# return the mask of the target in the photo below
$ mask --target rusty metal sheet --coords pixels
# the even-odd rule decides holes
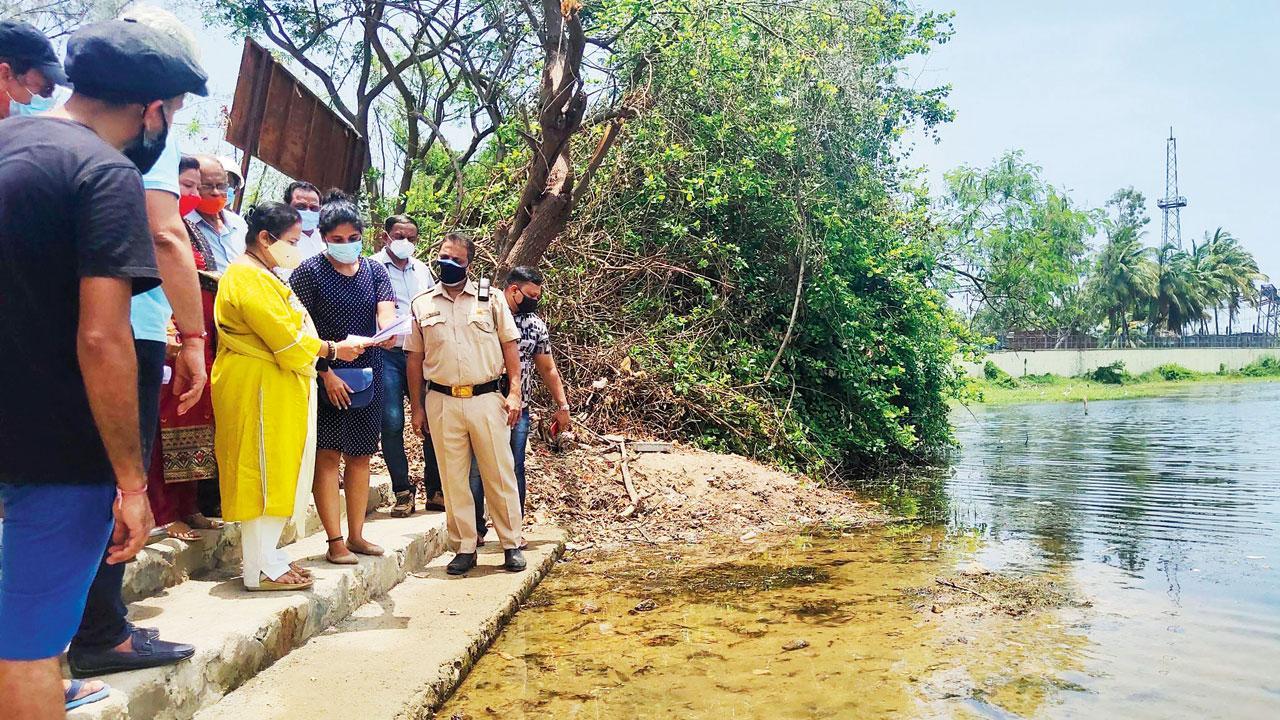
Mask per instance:
[[[225,137],[229,143],[292,178],[310,182],[323,189],[337,187],[349,192],[358,190],[365,167],[367,143],[351,125],[272,57],[269,51],[246,37],[240,70]]]

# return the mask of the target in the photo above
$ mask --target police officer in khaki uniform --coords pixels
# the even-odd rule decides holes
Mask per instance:
[[[451,575],[461,575],[476,566],[478,535],[468,471],[474,449],[491,518],[504,549],[506,569],[515,573],[527,567],[521,551],[521,511],[509,430],[517,423],[522,409],[518,341],[521,334],[502,295],[489,292],[487,281],[471,282],[466,275],[474,253],[474,241],[459,232],[446,234],[438,258],[439,285],[413,298],[412,307],[415,323],[405,343],[407,374],[414,429],[420,434],[429,429],[442,479],[449,535],[458,552],[446,568]],[[500,389],[504,368],[511,392],[504,398]]]

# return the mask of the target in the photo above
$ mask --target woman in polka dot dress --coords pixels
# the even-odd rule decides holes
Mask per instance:
[[[317,424],[317,452],[313,490],[317,509],[329,540],[327,559],[336,564],[358,564],[355,554],[381,555],[384,549],[365,540],[362,534],[369,487],[369,458],[378,451],[381,431],[383,350],[372,347],[353,362],[321,360],[317,365],[321,382]],[[343,196],[323,205],[320,212],[319,229],[327,251],[303,262],[290,276],[290,285],[312,317],[322,340],[341,341],[349,335],[374,336],[379,329],[395,322],[395,295],[385,268],[361,258],[363,223],[357,208]],[[350,408],[349,387],[331,370],[337,368],[373,368],[375,397],[369,405],[358,409]],[[348,534],[345,542],[341,530],[339,487],[339,465],[345,461],[343,480],[347,510]]]

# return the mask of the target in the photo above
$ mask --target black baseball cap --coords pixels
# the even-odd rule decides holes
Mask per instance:
[[[110,20],[89,25],[76,32],[67,43],[66,73],[78,93],[107,102],[128,103],[141,103],[170,98],[187,93],[208,96],[207,75],[186,49],[178,41],[166,34],[135,22],[120,20]]]
[[[5,20],[0,22],[0,55],[13,59],[19,59],[29,62],[50,81],[59,85],[68,85],[68,79],[50,41],[43,33],[33,26],[20,21]]]

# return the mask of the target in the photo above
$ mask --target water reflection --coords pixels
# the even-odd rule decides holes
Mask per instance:
[[[896,512],[920,521],[851,536],[768,541],[758,546],[700,547],[675,556],[630,554],[558,570],[537,593],[540,606],[524,610],[441,715],[517,718],[804,718],[925,717],[1270,718],[1280,715],[1280,584],[1273,566],[1280,554],[1280,490],[1275,461],[1280,445],[1280,384],[1197,387],[1176,398],[1097,403],[1089,407],[1061,404],[982,409],[956,415],[960,451],[949,469],[934,475],[884,479],[868,488]],[[903,589],[930,585],[937,577],[973,565],[1052,578],[1091,600],[1093,608],[1049,610],[1018,618],[914,609]],[[803,650],[783,651],[782,645],[800,637],[809,643]],[[600,605],[600,613],[581,613],[586,601]],[[655,601],[654,610],[635,611],[643,600]]]

